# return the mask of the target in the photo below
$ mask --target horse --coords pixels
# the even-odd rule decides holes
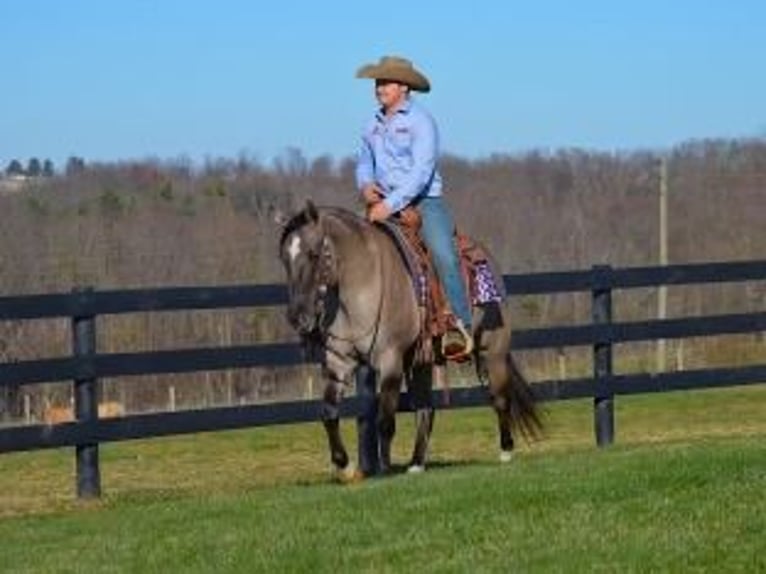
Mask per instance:
[[[290,217],[276,216],[282,227],[278,253],[286,273],[288,294],[287,319],[303,341],[319,349],[325,383],[321,416],[328,440],[331,460],[341,482],[361,477],[350,460],[340,434],[339,409],[345,389],[353,384],[357,369],[363,365],[373,369],[379,384],[379,399],[377,425],[380,445],[380,471],[387,474],[391,469],[391,445],[396,429],[395,415],[398,407],[400,391],[405,380],[416,416],[416,435],[408,472],[425,470],[428,445],[434,418],[431,395],[435,368],[434,363],[414,360],[421,325],[419,305],[413,280],[398,246],[384,229],[349,211],[336,207],[318,207],[309,200],[304,207]],[[473,307],[474,362],[481,381],[487,381],[492,405],[497,415],[501,461],[508,462],[515,445],[512,430],[519,430],[525,435],[537,436],[542,426],[533,392],[511,356],[510,349],[511,331],[508,311],[502,303],[493,303]],[[497,278],[497,266],[490,256],[490,264]],[[503,286],[499,285],[503,300],[506,296]]]

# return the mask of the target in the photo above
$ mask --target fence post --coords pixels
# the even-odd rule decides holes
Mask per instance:
[[[0,385],[0,422],[7,423],[12,423],[15,417],[21,415],[21,409],[19,408],[20,384],[13,383],[13,384]]]
[[[26,424],[31,424],[32,415],[31,408],[31,398],[29,393],[24,393],[23,397],[24,407],[24,420]]]
[[[0,423],[10,423],[11,419],[11,409],[10,390],[10,386],[6,386],[0,385]]]
[[[362,364],[357,370],[356,375],[356,392],[362,406],[362,411],[357,420],[358,448],[358,457],[359,469],[367,476],[373,476],[379,472],[379,446],[377,424],[377,415],[378,407],[376,393],[376,377],[374,369]]]
[[[77,310],[72,319],[73,352],[76,359],[80,359],[80,367],[74,381],[75,417],[79,423],[96,421],[98,417],[97,381],[93,369],[92,359],[96,352],[96,339],[95,316],[84,311],[85,305],[83,305],[92,289],[75,289],[73,295],[78,301]],[[101,489],[100,484],[99,455],[98,442],[76,445],[77,498],[96,498],[100,496]]]
[[[608,341],[599,341],[593,344],[593,360],[595,387],[594,404],[594,424],[596,441],[598,446],[602,447],[614,443],[614,419],[613,390],[611,386],[611,378],[613,373],[612,350],[612,343]],[[612,321],[612,297],[610,280],[612,268],[608,265],[599,265],[592,268],[594,280],[594,284],[592,292],[592,319],[594,325],[609,325]]]

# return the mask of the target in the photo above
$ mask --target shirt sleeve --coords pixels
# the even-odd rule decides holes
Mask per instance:
[[[360,191],[366,186],[374,182],[374,158],[370,143],[366,135],[362,135],[360,147],[357,155],[356,176],[356,181],[357,187]]]
[[[427,115],[412,124],[412,167],[406,176],[401,181],[395,190],[385,198],[385,202],[390,208],[394,214],[403,209],[427,189],[435,174],[438,150],[438,134],[434,120]]]

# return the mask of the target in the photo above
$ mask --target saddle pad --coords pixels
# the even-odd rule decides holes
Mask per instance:
[[[404,261],[411,279],[415,288],[419,305],[424,305],[427,300],[427,294],[428,284],[426,275],[422,268],[407,239],[400,225],[390,221],[385,221],[377,223],[392,239]]]
[[[473,287],[473,303],[477,305],[502,302],[503,298],[500,292],[495,275],[487,261],[479,261],[474,264]]]

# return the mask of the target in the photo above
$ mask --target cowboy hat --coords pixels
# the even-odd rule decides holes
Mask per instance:
[[[393,56],[384,56],[375,64],[367,64],[358,69],[356,73],[356,78],[367,78],[396,81],[407,85],[413,90],[423,92],[430,92],[430,82],[422,73],[415,69],[411,61],[404,58]]]

